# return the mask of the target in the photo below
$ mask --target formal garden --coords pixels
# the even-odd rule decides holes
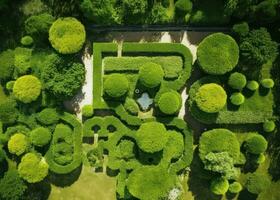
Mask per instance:
[[[7,200],[181,200],[280,200],[280,144],[279,127],[280,56],[279,52],[280,34],[280,2],[276,0],[122,0],[0,0],[0,173],[0,199]],[[155,32],[148,32],[150,27]],[[119,27],[124,31],[118,32]]]

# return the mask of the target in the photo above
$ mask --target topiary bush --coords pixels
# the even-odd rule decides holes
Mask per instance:
[[[247,180],[245,184],[246,187],[248,191],[254,194],[258,194],[260,193],[269,187],[270,183],[270,181],[266,174],[256,173],[252,173],[248,175]]]
[[[241,73],[235,72],[231,74],[228,80],[228,84],[231,88],[239,90],[242,90],[246,85],[246,76]]]
[[[214,194],[219,195],[223,195],[228,191],[229,187],[229,183],[227,179],[221,178],[215,178],[211,181],[210,188],[210,189]]]
[[[60,18],[58,19],[54,22],[49,30],[49,39],[53,48],[57,50],[59,53],[64,54],[69,54],[76,53],[81,50],[85,41],[86,35],[85,29],[83,25],[76,19],[71,17],[66,17],[68,18]]]
[[[6,89],[10,91],[14,90],[13,89],[13,88],[15,81],[10,81],[6,83]]]
[[[208,83],[210,84],[205,84],[201,86],[195,96],[195,101],[200,110],[201,110],[208,113],[215,113],[221,110],[226,104],[227,99],[227,95],[223,88],[219,85],[214,83]]]
[[[25,36],[21,38],[21,44],[24,46],[31,46],[32,45],[34,41],[32,37],[30,36]]]
[[[55,18],[51,15],[47,13],[42,13],[44,14],[34,15],[33,15],[28,18],[27,19],[24,24],[25,26],[25,30],[27,34],[39,36],[46,35],[48,32],[51,26],[55,20]]]
[[[265,152],[268,146],[268,144],[265,138],[261,135],[257,133],[255,133],[250,135],[249,135],[247,139],[245,141],[244,145],[246,149],[249,153],[256,154],[260,154]]]
[[[232,29],[233,33],[240,38],[244,37],[244,36],[248,35],[250,28],[249,30],[249,26],[247,22],[243,22],[241,23],[235,24]]]
[[[82,111],[82,115],[85,117],[91,117],[93,114],[93,106],[91,105],[85,105],[84,107],[83,105]]]
[[[180,109],[182,105],[182,101],[181,96],[178,92],[174,91],[170,91],[162,94],[161,95],[158,102],[158,105],[161,112],[167,115],[172,115],[178,112]]]
[[[14,70],[14,64],[15,58],[14,51],[10,50],[6,50],[0,54],[0,80],[7,80],[11,78],[13,74]]]
[[[127,92],[129,88],[129,84],[127,79],[125,75],[121,74],[113,74],[106,78],[104,85],[104,89],[105,93],[111,97],[116,98],[118,98],[124,96]]]
[[[209,74],[216,75],[221,75],[226,73],[230,71],[237,65],[239,58],[239,49],[237,44],[234,39],[230,36],[222,33],[215,33],[205,38],[199,45],[197,51],[197,56],[199,65],[203,71]]]
[[[8,148],[9,152],[18,156],[22,155],[24,153],[28,150],[28,140],[26,136],[24,134],[20,133],[17,133],[13,135],[8,142]]]
[[[11,99],[9,99],[1,103],[0,104],[0,121],[4,124],[11,124],[15,123],[18,118],[19,112],[17,108],[16,107],[17,105],[15,101]]]
[[[275,83],[274,82],[272,79],[263,79],[261,82],[261,84],[263,87],[268,89],[273,88]]]
[[[244,95],[242,93],[238,92],[235,92],[237,93],[233,93],[230,97],[230,100],[232,104],[238,106],[244,103],[245,99]]]
[[[31,143],[35,145],[36,146],[42,147],[43,146],[49,143],[51,139],[51,131],[50,133],[49,129],[43,127],[39,127],[35,129],[30,132],[30,137]]]
[[[24,103],[30,103],[38,98],[41,92],[42,86],[40,80],[36,77],[32,75],[26,75],[17,79],[15,83],[13,88],[13,92],[16,98],[20,101]]]
[[[55,108],[47,108],[43,109],[40,113],[38,113],[36,117],[38,121],[44,125],[48,125],[55,124],[59,121],[59,116]]]
[[[164,76],[164,72],[161,66],[157,64],[150,62],[151,63],[147,63],[140,67],[139,74],[139,80],[141,84],[148,88],[154,88],[161,84],[162,81]]]
[[[130,114],[134,115],[138,115],[138,113],[140,110],[138,105],[134,99],[128,98],[127,98],[124,105],[125,110],[129,112]]]
[[[263,130],[266,132],[273,132],[275,130],[276,126],[274,122],[272,121],[267,121],[263,123]]]
[[[148,153],[152,153],[157,152],[163,149],[168,139],[168,135],[165,127],[162,123],[156,122],[147,122],[143,124],[142,124],[136,133],[136,140],[138,145],[140,149]]]
[[[243,189],[241,184],[238,182],[234,182],[230,184],[229,187],[229,192],[234,194],[238,193]]]
[[[251,80],[253,81],[248,81],[246,87],[247,88],[252,91],[254,91],[258,89],[259,87],[259,83],[257,81]]]
[[[170,158],[180,158],[180,155],[181,157],[183,153],[185,148],[184,147],[184,140],[183,136],[180,132],[174,131],[168,131],[168,135],[169,135],[168,141],[165,146],[164,151],[164,157]]]

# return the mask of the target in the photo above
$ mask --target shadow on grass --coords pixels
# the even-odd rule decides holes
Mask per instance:
[[[51,192],[51,187],[50,183],[46,180],[38,183],[28,185],[28,188],[23,198],[25,200],[46,200],[48,199]]]

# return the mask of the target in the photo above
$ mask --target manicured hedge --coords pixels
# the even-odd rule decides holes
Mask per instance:
[[[253,154],[257,154],[264,153],[266,150],[268,146],[268,144],[265,138],[261,135],[257,133],[255,133],[250,135],[249,135],[247,139],[245,141],[245,147],[248,152]]]
[[[205,38],[199,45],[197,50],[197,54],[198,62],[200,66],[203,71],[209,74],[216,75],[221,75],[231,71],[237,64],[238,63],[239,55],[239,49],[237,44],[234,39],[230,36],[222,33],[215,33]]]
[[[210,189],[214,194],[219,195],[223,195],[228,191],[229,187],[229,183],[227,179],[221,178],[216,178],[211,181]]]
[[[246,86],[246,81],[247,83],[246,76],[241,73],[235,72],[236,73],[232,73],[229,78],[228,81],[229,86],[234,89],[241,90]]]
[[[14,134],[10,139],[8,143],[8,148],[9,152],[18,156],[22,155],[24,153],[28,150],[28,146],[29,146],[27,137],[24,134],[20,133],[16,133],[18,134]]]
[[[91,117],[93,114],[93,109],[92,105],[85,105],[84,107],[83,105],[82,111],[82,115],[85,117]]]
[[[35,129],[30,132],[30,137],[31,143],[37,146],[41,147],[49,143],[51,139],[51,133],[49,129],[43,127],[39,127]]]
[[[249,192],[253,193],[254,194],[258,194],[260,193],[269,187],[270,183],[270,181],[266,174],[258,173],[252,173],[248,175],[247,180],[245,184],[245,185]]]
[[[55,108],[47,108],[43,109],[40,113],[38,113],[36,117],[38,121],[44,125],[48,125],[55,124],[59,121],[59,115],[56,110]]]
[[[106,78],[106,79],[104,83],[104,90],[106,94],[113,98],[118,98],[123,96],[127,93],[129,86],[129,84],[127,79],[125,75],[121,74],[113,74]]]
[[[244,103],[245,99],[244,95],[242,93],[238,92],[235,93],[234,93],[230,96],[230,100],[233,105],[237,105],[238,106]]]
[[[180,109],[182,105],[182,102],[181,95],[175,91],[169,91],[171,92],[166,92],[161,95],[158,102],[158,105],[161,112],[167,115],[171,115],[177,113]]]
[[[273,88],[275,83],[274,82],[272,79],[263,79],[261,82],[261,84],[263,87],[268,89]]]
[[[164,76],[164,72],[161,66],[157,64],[150,62],[152,63],[145,63],[144,65],[140,67],[139,74],[139,80],[141,84],[148,88],[154,88],[161,84],[162,81]]]

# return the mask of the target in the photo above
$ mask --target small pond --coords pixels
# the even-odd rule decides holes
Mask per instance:
[[[151,99],[148,93],[143,93],[140,98],[137,99],[137,101],[143,111],[147,111],[153,103],[153,99]]]

